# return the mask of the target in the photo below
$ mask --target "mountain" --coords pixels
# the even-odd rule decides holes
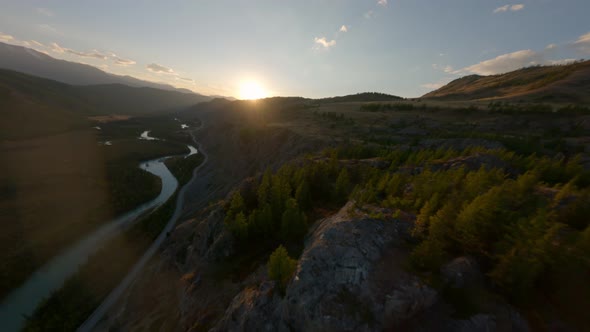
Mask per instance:
[[[131,87],[120,84],[112,84],[76,86],[13,71],[0,69],[0,115],[2,119],[0,126],[0,139],[38,136],[46,134],[55,133],[81,126],[87,126],[87,117],[93,115],[118,114],[136,116],[153,114],[159,112],[179,110],[211,99],[198,94],[164,90],[146,87]]]
[[[382,101],[398,101],[404,99],[401,97],[382,93],[372,92],[365,92],[351,95],[340,96],[316,99],[316,101],[327,103],[352,102],[359,102]]]
[[[151,82],[142,80],[129,76],[121,76],[108,73],[92,66],[53,58],[53,57],[29,48],[4,43],[0,43],[0,68],[22,72],[31,75],[54,80],[73,85],[121,84],[136,87],[148,87],[165,90],[187,92],[193,92],[186,89],[178,89],[170,85]]]
[[[507,100],[540,102],[590,103],[590,61],[579,61],[568,65],[538,66],[525,68],[503,74],[487,76],[472,75],[460,78],[449,83],[441,88],[426,94],[422,98],[450,100]]]

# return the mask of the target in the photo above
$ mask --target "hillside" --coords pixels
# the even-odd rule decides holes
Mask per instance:
[[[73,85],[122,84],[135,87],[148,87],[170,91],[191,92],[185,89],[178,89],[170,85],[145,81],[129,76],[121,76],[108,73],[89,65],[57,59],[45,54],[29,48],[4,43],[0,43],[0,68],[18,71],[31,75],[42,77]]]
[[[394,101],[403,100],[403,98],[398,96],[391,95],[383,93],[371,92],[365,92],[363,93],[359,93],[351,95],[340,96],[317,99],[317,101],[325,103],[353,102],[357,102],[362,101],[362,102],[381,101]]]
[[[80,86],[74,86],[9,70],[0,70],[0,101],[2,121],[0,127],[0,138],[14,138],[29,137],[59,132],[86,125],[86,118],[91,115],[120,114],[136,116],[149,114],[161,111],[169,111],[184,108],[210,99],[196,94],[162,90],[145,87],[131,87],[119,84]]]
[[[584,103],[590,102],[590,60],[566,65],[529,67],[503,74],[488,76],[470,75],[453,81],[442,87],[421,97],[423,98],[449,100],[491,100],[495,99],[538,102],[553,102]]]

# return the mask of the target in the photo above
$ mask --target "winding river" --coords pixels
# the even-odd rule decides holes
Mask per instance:
[[[164,164],[164,160],[169,157],[164,157],[141,163],[139,167],[161,178],[162,182],[161,192],[156,198],[108,222],[55,257],[35,272],[19,287],[8,294],[0,305],[0,322],[2,331],[17,331],[23,326],[25,316],[30,316],[41,301],[62,286],[64,282],[76,272],[101,245],[131,224],[141,215],[147,211],[161,205],[171,197],[179,186],[176,179]],[[197,153],[197,149],[189,145],[189,155]],[[155,139],[148,136],[146,131],[147,139]]]

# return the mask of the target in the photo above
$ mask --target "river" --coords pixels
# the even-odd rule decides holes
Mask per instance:
[[[179,185],[176,179],[164,164],[164,160],[169,157],[165,157],[141,163],[139,167],[161,178],[162,182],[162,190],[156,198],[139,206],[133,210],[108,222],[55,257],[35,272],[20,286],[6,296],[0,306],[0,331],[18,331],[23,325],[25,316],[30,316],[41,301],[62,286],[64,282],[76,272],[101,245],[128,226],[145,212],[166,202],[174,193]],[[189,145],[189,155],[197,153],[196,149]],[[147,139],[155,139],[148,136],[148,132],[146,132]]]
[[[197,172],[205,165],[208,160],[208,155],[201,150],[200,151],[204,158],[200,165],[193,170],[191,180],[184,186],[180,189],[174,212],[166,225],[157,238],[150,246],[131,270],[117,286],[109,294],[95,310],[77,330],[77,332],[89,332],[93,330],[100,321],[118,300],[126,290],[138,276],[145,266],[156,253],[168,235],[168,233],[174,229],[176,222],[181,216],[185,200],[185,196],[187,189],[193,181],[195,181]],[[190,151],[189,155],[197,153],[197,150],[189,147]],[[194,136],[194,132],[190,132],[193,142],[198,145]],[[203,127],[202,122],[199,129]]]

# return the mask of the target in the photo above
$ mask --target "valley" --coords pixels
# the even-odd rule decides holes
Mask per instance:
[[[0,277],[0,315],[3,331],[146,330],[175,331],[440,330],[444,331],[499,330],[586,330],[590,323],[583,309],[590,306],[590,285],[586,279],[590,266],[590,105],[587,98],[590,61],[578,61],[567,65],[535,66],[497,75],[464,77],[415,99],[373,92],[324,98],[274,97],[245,100],[209,97],[161,87],[104,82],[87,85],[73,85],[10,70],[0,69],[0,107],[5,120],[0,127]],[[119,79],[86,68],[101,78]]]

